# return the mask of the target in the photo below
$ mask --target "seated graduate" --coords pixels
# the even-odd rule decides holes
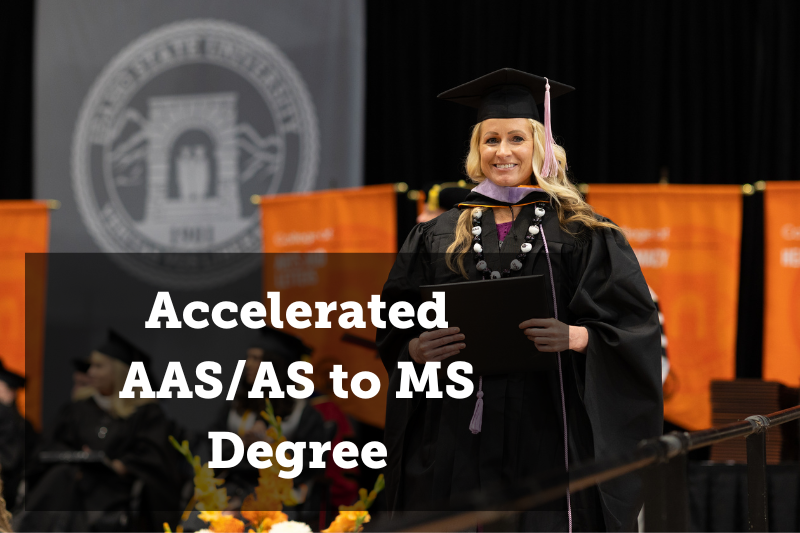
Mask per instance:
[[[503,487],[560,468],[563,473],[571,465],[632,451],[641,440],[662,434],[662,397],[660,375],[660,339],[658,317],[638,262],[622,231],[613,222],[595,213],[568,178],[565,150],[554,143],[549,118],[549,99],[573,90],[568,86],[513,69],[501,69],[438,96],[477,109],[479,119],[472,131],[465,172],[477,185],[461,204],[434,219],[416,226],[406,239],[381,294],[388,310],[397,301],[420,304],[420,286],[534,275],[543,275],[553,299],[547,302],[554,318],[527,320],[515,326],[530,340],[532,357],[536,351],[558,353],[558,370],[472,376],[475,393],[471,399],[427,398],[425,392],[415,392],[410,400],[394,396],[400,385],[399,361],[439,362],[461,352],[470,342],[453,322],[448,329],[424,331],[418,324],[410,329],[387,328],[377,331],[379,351],[390,377],[385,434],[389,456],[386,472],[388,506],[392,511],[440,510],[469,493]],[[641,501],[640,478],[628,475],[564,497],[520,515],[521,530],[634,530]],[[506,301],[474,302],[475,314],[503,313]],[[503,356],[504,338],[496,338],[497,359]],[[545,124],[539,120],[538,103],[545,103]]]
[[[276,417],[281,417],[282,432],[289,442],[324,442],[326,435],[323,418],[307,399],[293,399],[286,392],[287,385],[294,384],[288,377],[288,366],[313,351],[299,339],[288,333],[264,326],[246,350],[246,360],[243,375],[233,401],[224,404],[209,431],[226,431],[239,434],[246,449],[256,441],[271,442],[267,432],[267,423],[260,413],[266,409],[266,402],[270,389],[264,387],[265,398],[250,398],[248,394],[256,379],[261,362],[271,362],[285,398],[270,398]],[[225,479],[225,486],[231,499],[229,507],[237,509],[258,484],[259,470],[255,468],[245,458],[234,468],[219,471]],[[324,474],[324,469],[314,469],[307,467],[312,458],[307,446],[303,457],[305,463],[301,474],[293,480],[299,501],[308,499],[315,478]],[[233,445],[229,440],[222,440],[222,457],[226,459],[233,455]],[[299,489],[303,484],[307,485],[305,491]],[[308,507],[301,504],[299,508]]]
[[[25,386],[25,378],[5,368],[0,360],[0,477],[3,486],[2,495],[8,509],[13,510],[16,504],[18,488],[22,480],[26,457],[25,450],[35,447],[38,436],[32,426],[18,411],[16,400],[19,389]]]
[[[88,358],[76,358],[72,360],[73,365],[72,382],[72,388],[71,397],[73,401],[77,401],[85,399],[95,394],[96,390],[92,386],[91,379],[88,373],[92,361]]]
[[[70,402],[60,413],[51,438],[40,451],[41,461],[35,467],[38,480],[27,495],[26,511],[63,511],[59,513],[28,513],[20,528],[26,530],[115,530],[122,527],[141,529],[160,528],[161,523],[172,520],[179,509],[180,483],[177,468],[179,458],[168,441],[171,425],[154,399],[135,398],[131,399],[119,398],[132,361],[142,361],[148,369],[150,358],[132,343],[111,329],[105,343],[91,353],[88,374],[95,394],[85,399]],[[141,487],[140,515],[143,522],[132,524],[129,515],[135,485]],[[73,452],[57,454],[52,452]]]

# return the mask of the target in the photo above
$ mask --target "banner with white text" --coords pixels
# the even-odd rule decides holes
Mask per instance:
[[[800,386],[800,209],[800,182],[768,182],[765,192],[765,288],[763,374],[764,380],[779,381],[789,386],[796,387]]]
[[[657,296],[664,321],[670,372],[664,387],[665,418],[691,431],[711,426],[710,381],[716,379],[733,379],[735,375],[735,358],[742,216],[742,194],[739,186],[629,185],[591,185],[587,199],[597,212],[609,218],[624,229],[648,283]]]
[[[379,295],[395,258],[397,225],[396,194],[392,185],[377,185],[353,189],[264,197],[261,201],[265,256],[263,286],[265,301],[268,292],[279,291],[285,295],[284,301],[326,299],[330,301],[368,301],[371,295]],[[375,399],[365,400],[353,396],[334,399],[344,411],[360,420],[379,427],[384,426],[388,377],[373,345],[376,333],[375,327],[369,323],[365,330],[321,329],[313,328],[293,332],[314,348],[311,360],[319,370],[316,374],[318,390],[330,392],[328,373],[335,365],[341,365],[350,376],[366,371],[375,373],[382,381],[381,393]]]

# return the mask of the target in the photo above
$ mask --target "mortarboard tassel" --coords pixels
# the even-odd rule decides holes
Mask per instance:
[[[551,120],[550,89],[549,80],[545,77],[546,83],[545,87],[544,106],[544,122],[546,138],[545,154],[541,172],[541,177],[545,178],[557,175],[558,164],[553,150],[554,140],[552,131]]]
[[[477,394],[477,399],[472,419],[470,424],[469,429],[473,434],[477,434],[481,432],[483,411],[483,398],[484,394],[482,390],[482,375],[479,379],[479,390]]]

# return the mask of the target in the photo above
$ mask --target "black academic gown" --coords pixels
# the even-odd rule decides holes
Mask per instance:
[[[543,225],[552,267],[559,321],[588,328],[589,339],[586,355],[570,351],[561,354],[569,443],[569,464],[614,456],[634,449],[640,440],[661,434],[663,406],[660,376],[660,340],[658,318],[635,255],[619,231],[604,228],[591,231],[576,225],[572,235],[561,229],[554,209],[547,203]],[[390,376],[385,434],[388,451],[387,496],[390,510],[439,510],[428,502],[455,501],[465,493],[509,483],[564,467],[561,389],[557,371],[483,377],[484,407],[482,431],[475,436],[468,430],[476,399],[426,399],[424,393],[415,393],[412,399],[396,399],[400,381],[397,361],[410,361],[408,342],[423,332],[419,327],[403,330],[388,326],[377,334],[380,355]],[[404,243],[381,294],[388,308],[396,301],[420,302],[419,286],[468,281],[445,266],[445,251],[453,241],[459,212],[457,208],[414,228]],[[636,530],[636,518],[641,506],[640,480],[633,474],[571,495],[574,530]],[[483,212],[483,252],[491,270],[505,270],[516,255],[534,215],[534,205],[524,205],[500,251],[492,209]],[[523,518],[522,528],[545,530],[567,530],[566,498],[548,504]],[[543,274],[550,285],[550,275],[541,234],[517,275]],[[464,258],[470,281],[480,280],[471,253]],[[475,313],[489,313],[494,311],[476,300]],[[478,376],[473,376],[476,392]]]
[[[40,451],[81,451],[85,445],[94,451],[104,451],[109,460],[120,459],[129,473],[124,477],[117,475],[107,464],[33,464],[29,478],[38,478],[26,498],[26,511],[70,511],[66,516],[56,513],[33,513],[23,528],[27,530],[47,530],[92,528],[111,529],[118,526],[116,517],[130,510],[134,484],[138,479],[143,483],[140,502],[143,522],[129,527],[157,527],[164,521],[170,521],[180,514],[179,501],[181,487],[177,468],[180,458],[169,443],[168,438],[172,427],[157,403],[143,405],[127,418],[115,418],[100,407],[92,398],[68,404],[61,412],[51,440]],[[91,522],[101,516],[98,523]]]
[[[38,436],[29,422],[20,415],[14,403],[8,406],[0,404],[0,474],[3,484],[3,497],[9,510],[13,510],[16,502],[17,490],[23,476],[23,470],[26,458],[25,450],[35,447]]]

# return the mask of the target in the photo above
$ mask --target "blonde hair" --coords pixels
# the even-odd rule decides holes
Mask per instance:
[[[528,118],[533,136],[534,150],[532,161],[532,169],[538,186],[550,196],[555,206],[561,228],[567,233],[574,234],[569,228],[569,223],[579,223],[592,230],[605,227],[614,229],[621,232],[620,228],[612,223],[598,220],[592,207],[584,201],[581,194],[566,175],[567,162],[565,149],[554,143],[553,150],[558,164],[556,175],[543,177],[541,172],[545,151],[546,135],[543,123]],[[453,271],[468,277],[464,264],[464,256],[468,253],[473,236],[471,232],[472,213],[476,210],[483,211],[488,208],[474,207],[462,210],[457,223],[454,242],[446,250],[446,264]],[[472,181],[479,183],[486,179],[481,168],[480,146],[482,122],[473,126],[470,142],[470,148],[465,163],[466,173]]]
[[[141,398],[137,392],[141,392],[141,388],[137,387],[133,388],[134,393],[134,398],[119,398],[119,392],[123,389],[130,367],[129,365],[115,358],[110,357],[98,351],[94,351],[91,355],[91,360],[99,357],[108,360],[111,365],[113,378],[112,393],[110,397],[111,403],[110,414],[118,418],[127,418],[133,414],[139,406],[155,402],[154,398]],[[96,389],[90,389],[96,391]]]

